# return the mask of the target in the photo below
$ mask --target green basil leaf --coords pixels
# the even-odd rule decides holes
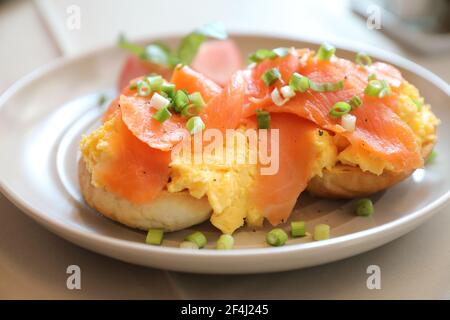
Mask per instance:
[[[118,42],[118,46],[121,48],[131,52],[132,53],[136,55],[141,56],[144,54],[145,54],[145,47],[129,42],[123,34],[120,34],[119,37]]]
[[[193,32],[184,37],[181,41],[177,51],[177,54],[180,62],[187,65],[191,63],[195,56],[199,48],[204,41],[208,38],[212,38],[222,40],[227,38],[227,34],[224,27],[221,23],[216,22],[207,24],[197,29]]]

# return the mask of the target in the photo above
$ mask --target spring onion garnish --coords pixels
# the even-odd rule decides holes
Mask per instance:
[[[366,199],[361,199],[357,202],[356,207],[356,214],[360,216],[369,216],[373,214],[374,213],[374,209],[372,201],[370,199],[364,198]]]
[[[193,135],[204,130],[205,129],[205,125],[201,117],[197,116],[192,116],[186,123],[186,127],[190,133],[192,135]]]
[[[152,118],[162,123],[163,122],[167,120],[171,117],[171,114],[169,110],[168,111],[168,106],[165,106],[160,109],[155,113],[153,114]]]
[[[348,103],[349,103],[353,110],[354,109],[355,109],[359,107],[362,103],[362,101],[360,97],[355,95],[356,96],[354,96],[350,99]]]
[[[356,55],[355,61],[358,65],[366,67],[371,65],[372,63],[372,59],[366,53],[360,52]]]
[[[97,103],[100,107],[101,106],[105,103],[107,99],[105,95],[103,94],[101,94],[98,99]]]
[[[248,59],[250,62],[257,63],[267,59],[273,59],[277,57],[282,57],[286,56],[289,52],[288,48],[280,47],[281,48],[276,48],[272,50],[264,49],[260,49],[250,55]]]
[[[195,92],[191,94],[188,97],[191,103],[194,107],[197,112],[199,112],[205,105],[205,103],[200,92]]]
[[[351,111],[351,105],[345,102],[337,102],[332,108],[330,112],[330,115],[337,118],[342,116],[345,114],[346,114]]]
[[[335,54],[336,50],[337,49],[333,46],[327,43],[325,43],[321,45],[316,55],[319,60],[330,60],[333,55]]]
[[[420,111],[422,110],[423,104],[424,104],[423,99],[413,99],[413,101],[417,108],[417,111],[421,112]]]
[[[286,99],[289,99],[295,96],[295,93],[291,86],[287,85],[282,87],[281,86],[280,91],[281,95]]]
[[[166,94],[167,96],[168,97],[172,99],[175,97],[175,92],[176,92],[174,84],[166,83],[161,85],[161,92]]]
[[[174,99],[175,109],[177,112],[181,112],[183,108],[187,106],[189,103],[189,98],[187,94],[187,93],[182,90],[178,90],[175,94]]]
[[[234,244],[234,239],[232,235],[226,234],[222,234],[219,238],[217,242],[216,249],[223,250],[228,250],[233,248]]]
[[[434,150],[432,150],[430,154],[428,156],[425,161],[425,164],[428,164],[432,162],[436,159],[437,155],[437,152]]]
[[[281,78],[281,75],[278,69],[277,68],[273,68],[264,72],[262,76],[262,79],[267,86],[268,86],[272,85],[275,81]]]
[[[155,76],[150,76],[146,78],[146,79],[150,86],[150,89],[153,91],[160,91],[164,82],[162,76],[158,75],[153,75]]]
[[[369,96],[381,98],[383,98],[391,93],[391,90],[386,80],[371,80],[365,89],[364,93]]]
[[[180,243],[179,247],[185,249],[199,249],[198,245],[196,243],[189,241],[184,241]]]
[[[270,127],[270,113],[265,111],[260,110],[256,110],[256,114],[257,122],[258,129],[269,129]]]
[[[349,132],[353,132],[355,130],[356,126],[356,116],[352,115],[347,113],[348,114],[344,114],[341,118],[341,124],[344,129]]]
[[[202,232],[197,231],[189,235],[184,239],[187,241],[189,241],[194,243],[199,247],[197,248],[202,248],[206,245],[207,241],[206,237],[205,236]]]
[[[317,241],[329,239],[330,235],[330,226],[326,224],[319,224],[315,226],[314,230],[314,234],[313,238]]]
[[[289,86],[295,91],[303,92],[307,91],[310,87],[310,82],[308,78],[303,76],[298,73],[293,73],[289,81]]]
[[[278,106],[281,106],[289,100],[284,98],[280,95],[279,89],[275,88],[274,89],[271,93],[271,98],[274,103]]]
[[[161,229],[149,229],[146,238],[146,242],[147,244],[156,245],[160,245],[162,242],[164,234],[164,231]]]
[[[316,83],[312,81],[310,81],[310,88],[315,91],[320,92],[332,92],[336,91],[341,90],[344,88],[344,82],[345,81],[341,80],[340,81],[334,82]]]
[[[375,80],[376,80],[376,75],[372,73],[368,75],[368,81]]]
[[[155,92],[150,100],[150,105],[158,110],[169,105],[171,101],[161,95],[159,93]]]
[[[305,221],[292,221],[291,224],[291,233],[292,237],[302,237],[306,235]]]
[[[266,241],[269,245],[274,246],[281,246],[285,244],[288,238],[287,234],[283,229],[279,228],[275,228],[266,234]]]
[[[277,57],[277,55],[274,51],[266,49],[260,49],[258,50],[249,56],[249,61],[257,63],[262,61],[266,59],[272,59],[276,57]]]
[[[151,89],[149,84],[147,81],[139,80],[137,84],[137,92],[138,96],[146,96],[150,95],[151,91]]]

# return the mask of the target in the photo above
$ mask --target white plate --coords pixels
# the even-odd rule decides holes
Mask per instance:
[[[145,234],[110,221],[85,205],[79,193],[76,170],[77,148],[81,134],[95,127],[104,108],[97,105],[99,95],[105,93],[111,98],[115,95],[113,88],[125,54],[115,48],[109,48],[72,59],[62,60],[38,70],[15,84],[0,99],[0,182],[2,192],[29,216],[57,234],[85,248],[122,260],[142,265],[181,271],[205,273],[253,273],[286,270],[316,265],[348,257],[380,246],[412,230],[428,218],[450,199],[450,167],[445,161],[450,158],[449,143],[441,143],[436,147],[439,155],[436,161],[424,170],[417,170],[409,179],[385,192],[374,196],[376,213],[370,218],[357,217],[350,211],[354,202],[317,200],[303,194],[292,216],[306,220],[309,226],[322,222],[332,225],[332,239],[313,243],[309,238],[290,240],[284,247],[270,248],[265,245],[264,236],[269,227],[255,232],[244,229],[235,233],[236,249],[226,252],[207,249],[195,251],[177,249],[177,244],[188,233],[195,229],[205,231],[212,248],[219,234],[208,223],[168,235],[160,248],[144,244]],[[405,78],[416,85],[442,121],[439,132],[442,141],[450,136],[449,85],[430,72],[402,58],[375,49],[363,48],[375,58],[389,62],[400,68]],[[316,47],[316,43],[270,37],[241,35],[234,37],[245,54],[260,48],[269,48],[281,46]],[[347,44],[338,45],[338,54],[351,59],[354,55]],[[165,39],[174,42],[175,38]]]

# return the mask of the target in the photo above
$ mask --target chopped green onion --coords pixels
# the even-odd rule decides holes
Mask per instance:
[[[149,229],[146,238],[146,242],[147,244],[156,245],[160,245],[162,242],[164,234],[164,230],[162,229]]]
[[[171,114],[169,110],[168,111],[168,106],[164,106],[166,107],[163,107],[156,112],[154,113],[152,117],[156,120],[162,123],[163,122],[167,120],[171,117]]]
[[[199,249],[198,245],[196,243],[189,241],[184,241],[180,243],[179,247],[185,249]]]
[[[436,159],[437,155],[437,152],[434,150],[432,150],[430,154],[428,156],[425,161],[425,164],[428,164],[432,162]]]
[[[135,82],[131,83],[129,86],[129,90],[133,90],[137,89],[137,83]]]
[[[156,76],[150,76],[146,78],[146,79],[149,84],[152,91],[160,91],[164,82],[163,78],[159,75],[154,75]]]
[[[326,224],[319,224],[315,226],[314,230],[314,234],[313,238],[317,241],[329,239],[330,237],[330,226]]]
[[[307,91],[310,87],[310,82],[308,78],[298,73],[293,73],[289,81],[289,86],[295,91],[303,92]]]
[[[220,250],[225,250],[232,249],[234,245],[234,239],[232,235],[226,234],[222,234],[219,238],[217,242],[216,248]]]
[[[284,57],[288,55],[289,51],[289,49],[284,47],[278,47],[280,48],[276,48],[272,50],[276,55],[276,56],[280,57]]]
[[[187,93],[182,90],[178,90],[175,94],[174,99],[175,109],[177,112],[181,112],[183,108],[187,106],[189,103],[189,98],[187,94]]]
[[[277,68],[273,68],[264,72],[263,76],[262,74],[262,79],[267,86],[268,86],[272,85],[275,81],[281,78],[281,75],[278,69]]]
[[[360,216],[369,216],[373,214],[374,213],[374,209],[372,201],[370,199],[364,198],[366,199],[361,199],[357,202],[356,207],[356,214]]]
[[[349,101],[349,103],[352,109],[358,108],[362,103],[362,101],[360,97],[355,95],[355,96],[352,97]]]
[[[385,80],[371,80],[365,89],[364,93],[369,96],[383,98],[391,93],[391,90],[388,84]]]
[[[350,104],[349,104],[345,102],[337,102],[332,108],[330,112],[330,115],[337,118],[342,116],[345,114],[346,114],[351,111],[352,108],[351,108]]]
[[[175,91],[175,86],[174,84],[166,83],[161,85],[161,92],[165,93],[167,96],[168,97],[172,99],[174,98],[176,90]]]
[[[270,127],[270,113],[265,111],[260,110],[256,110],[256,114],[257,122],[258,129],[269,129]]]
[[[379,98],[383,98],[391,94],[391,89],[386,80],[382,80],[383,88],[379,93],[378,96]]]
[[[325,43],[321,45],[316,55],[319,60],[330,60],[333,55],[335,54],[336,50],[337,49],[333,46],[327,43]]]
[[[417,112],[418,111],[420,112],[422,109],[424,102],[423,104],[423,99],[413,99],[413,101],[417,108]]]
[[[356,56],[355,61],[358,65],[365,66],[370,66],[372,63],[372,59],[366,54],[362,52],[358,52]]]
[[[368,75],[368,81],[375,80],[376,80],[376,75],[372,73]]]
[[[197,111],[198,113],[205,105],[205,103],[200,92],[195,92],[191,94],[190,94],[188,98]]]
[[[316,83],[312,81],[310,81],[310,88],[315,91],[320,92],[332,92],[336,91],[341,90],[344,88],[344,82],[345,81],[341,80],[340,81],[334,82]]]
[[[302,237],[306,235],[305,221],[292,221],[291,224],[291,233],[292,237]]]
[[[99,106],[103,105],[106,101],[107,98],[106,97],[104,94],[101,94],[98,99],[98,102],[97,102]]]
[[[194,243],[199,247],[197,248],[202,248],[207,244],[207,240],[205,236],[202,232],[197,231],[189,235],[184,239],[187,241],[189,241]]]
[[[277,55],[274,51],[266,49],[260,49],[258,50],[249,56],[249,61],[257,63],[262,61],[266,59],[272,59],[276,57],[277,57]]]
[[[190,118],[197,115],[199,110],[193,105],[191,104],[189,104],[182,109],[180,113],[181,115],[187,118]]]
[[[287,233],[282,229],[280,228],[276,228],[267,233],[266,237],[266,241],[269,245],[274,246],[281,246],[285,244],[288,238],[288,237]]]
[[[151,91],[151,89],[149,84],[147,81],[139,80],[137,84],[137,94],[140,96],[146,96],[150,95]]]
[[[186,123],[186,127],[191,134],[192,135],[196,134],[196,133],[200,132],[205,129],[205,125],[201,117],[197,116],[192,116]]]

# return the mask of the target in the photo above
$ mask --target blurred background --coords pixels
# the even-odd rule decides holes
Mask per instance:
[[[450,26],[450,0],[394,0],[388,1],[312,0],[146,0],[0,0],[0,94],[16,80],[39,67],[60,58],[78,55],[105,46],[115,45],[119,33],[124,31],[131,40],[176,33],[184,34],[205,23],[218,20],[225,24],[229,32],[264,33],[292,36],[320,41],[348,41],[372,46],[399,54],[416,62],[436,73],[446,81],[450,82]],[[429,250],[438,243],[445,243],[450,217],[447,213],[438,215],[413,232],[383,247],[349,259],[318,267],[278,274],[243,276],[208,276],[182,274],[134,266],[92,253],[73,245],[45,230],[23,214],[0,194],[0,298],[160,298],[288,298],[329,299],[450,298],[450,260],[438,250]],[[73,263],[83,266],[83,291],[70,291],[66,289],[66,267]],[[383,267],[383,290],[366,290],[366,267],[374,263]]]
[[[100,47],[115,44],[119,32],[125,32],[130,38],[135,39],[189,31],[207,22],[218,20],[223,21],[229,31],[271,33],[325,40],[343,39],[366,44],[401,54],[429,68],[448,81],[450,77],[450,0],[339,0],[335,1],[327,0],[304,1],[298,0],[196,0],[146,1],[132,0],[128,1],[112,0],[0,0],[0,37],[2,45],[0,49],[0,92],[12,82],[37,67],[62,56],[72,56]],[[73,19],[79,13],[80,20]],[[12,59],[18,63],[9,63]]]

